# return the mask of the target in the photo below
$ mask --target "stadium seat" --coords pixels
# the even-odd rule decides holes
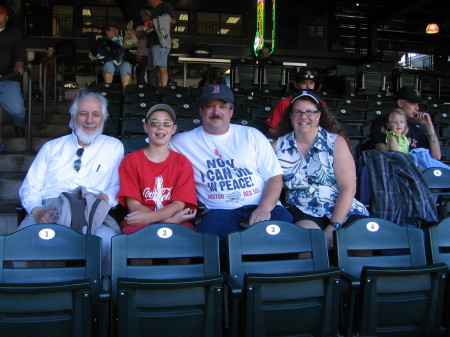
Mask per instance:
[[[172,93],[168,92],[170,93],[165,93],[161,95],[161,102],[169,105],[177,105],[189,103],[195,103],[195,97],[187,93],[177,92]]]
[[[334,116],[339,120],[365,120],[364,111],[360,110],[353,110],[350,108],[338,107],[337,109],[333,111]]]
[[[428,250],[429,263],[444,263],[448,266],[450,266],[450,218],[448,217],[433,225],[427,228],[426,230],[428,242],[427,246]],[[450,283],[449,272],[447,272],[446,285],[446,295],[444,299],[444,305],[443,324],[447,329],[445,336],[450,336]]]
[[[186,102],[183,103],[171,105],[176,114],[177,118],[188,118],[199,117],[200,115],[200,107],[198,103]]]
[[[233,61],[231,71],[232,72],[231,81],[232,87],[238,87],[249,90],[259,88],[261,82],[259,77],[258,66],[253,62],[243,59],[238,59],[240,60]]]
[[[250,119],[231,119],[231,123],[246,126],[253,127],[257,129],[267,136],[268,132],[268,128],[266,124],[262,121],[257,121]]]
[[[178,119],[177,122],[177,133],[179,133],[189,131],[194,129],[201,125],[201,121],[200,117],[191,117],[193,118],[188,118]]]
[[[422,175],[427,185],[430,189],[434,197],[436,202],[440,220],[450,217],[450,169],[441,168],[435,167],[430,168],[422,172]]]
[[[231,233],[228,238],[229,285],[231,289],[231,336],[261,337],[268,336],[337,336],[339,279],[340,269],[329,267],[326,239],[323,231],[303,229],[291,223],[279,221],[262,221],[243,231]]]
[[[427,265],[425,250],[424,233],[421,229],[410,227],[403,227],[386,220],[375,218],[367,218],[358,220],[349,225],[334,232],[334,251],[337,264],[342,269],[343,286],[342,297],[343,301],[341,326],[345,336],[352,336],[355,332],[362,336],[437,336],[440,329],[440,319],[442,312],[443,276],[448,268],[444,265]]]
[[[152,224],[131,234],[114,236],[112,240],[112,288],[113,336],[123,337],[127,336],[170,337],[198,336],[213,337],[222,335],[223,278],[220,274],[218,237],[214,235],[199,233],[177,224]]]
[[[68,227],[52,224],[37,224],[5,236],[0,236],[0,336],[11,336],[30,337],[59,336],[64,337],[73,336],[86,337],[98,332],[100,327],[99,306],[99,296],[101,281],[101,238],[94,236],[80,234]]]
[[[125,154],[136,151],[148,146],[148,138],[147,133],[146,135],[142,129],[142,132],[133,132],[125,133],[124,138],[123,136],[121,140],[124,147],[124,152]]]
[[[179,93],[184,94],[188,94],[189,92],[189,88],[176,85],[167,85],[169,86],[162,87],[158,87],[158,93],[160,93],[162,95],[169,95]]]
[[[250,108],[251,118],[252,120],[261,121],[266,121],[270,114],[273,109],[273,107],[268,105],[263,105],[265,106],[252,107]]]

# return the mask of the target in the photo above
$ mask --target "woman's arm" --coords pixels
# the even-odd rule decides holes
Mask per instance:
[[[342,224],[345,220],[350,210],[356,191],[356,169],[354,160],[347,143],[343,137],[338,136],[335,143],[334,152],[334,171],[337,187],[339,191],[334,210],[330,219],[330,222],[338,222]],[[332,232],[336,229],[332,226],[328,225],[325,230],[329,248],[332,248],[333,244],[332,239]]]

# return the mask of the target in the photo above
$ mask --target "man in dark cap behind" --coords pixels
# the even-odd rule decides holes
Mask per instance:
[[[426,101],[421,96],[419,91],[409,86],[404,86],[397,91],[396,98],[397,107],[404,111],[408,119],[408,126],[409,130],[406,136],[409,141],[409,151],[418,148],[424,148],[429,149],[431,157],[438,160],[441,160],[441,154],[440,147],[430,115],[428,113],[419,111],[419,104],[422,104]],[[373,122],[371,128],[368,149],[375,149],[381,151],[386,150],[386,136],[382,131],[385,115],[376,118]]]
[[[320,85],[320,81],[319,74],[317,70],[307,69],[301,69],[296,73],[296,78],[294,83],[294,87],[299,91],[303,90],[316,91]],[[292,98],[296,95],[285,98],[278,102],[266,121],[268,128],[269,133],[273,136],[275,135],[280,121],[283,114],[286,109],[290,105]],[[326,106],[325,102],[321,102]]]
[[[9,18],[7,9],[0,5],[0,106],[8,112],[12,117],[17,136],[25,136],[24,123],[25,110],[20,83],[24,71],[24,67],[27,61],[27,56],[24,42],[21,34],[17,31],[13,30],[6,26]],[[0,140],[0,152],[3,146]],[[9,75],[6,79],[1,77]],[[14,73],[13,77],[10,76]]]

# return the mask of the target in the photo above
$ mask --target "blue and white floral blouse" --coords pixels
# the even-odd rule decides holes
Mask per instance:
[[[302,212],[315,217],[321,217],[325,216],[331,218],[339,191],[337,186],[333,168],[334,156],[333,152],[337,134],[329,133],[324,129],[319,127],[318,135],[313,145],[307,152],[305,158],[298,149],[296,144],[294,132],[279,138],[277,143],[276,154],[284,172],[283,180],[284,186],[287,190],[286,195],[286,202],[299,208]],[[354,198],[348,215],[370,215],[364,205]]]

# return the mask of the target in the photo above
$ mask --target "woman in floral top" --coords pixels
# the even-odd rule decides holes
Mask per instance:
[[[286,201],[291,207],[295,223],[303,228],[324,230],[327,236],[328,246],[332,248],[332,232],[337,229],[350,223],[358,218],[368,216],[368,212],[364,205],[354,198],[356,190],[356,173],[355,164],[348,141],[334,116],[321,104],[320,99],[316,94],[308,91],[302,91],[292,99],[291,104],[282,117],[278,134],[279,138],[273,142],[273,146],[284,172],[283,180],[286,191]]]

